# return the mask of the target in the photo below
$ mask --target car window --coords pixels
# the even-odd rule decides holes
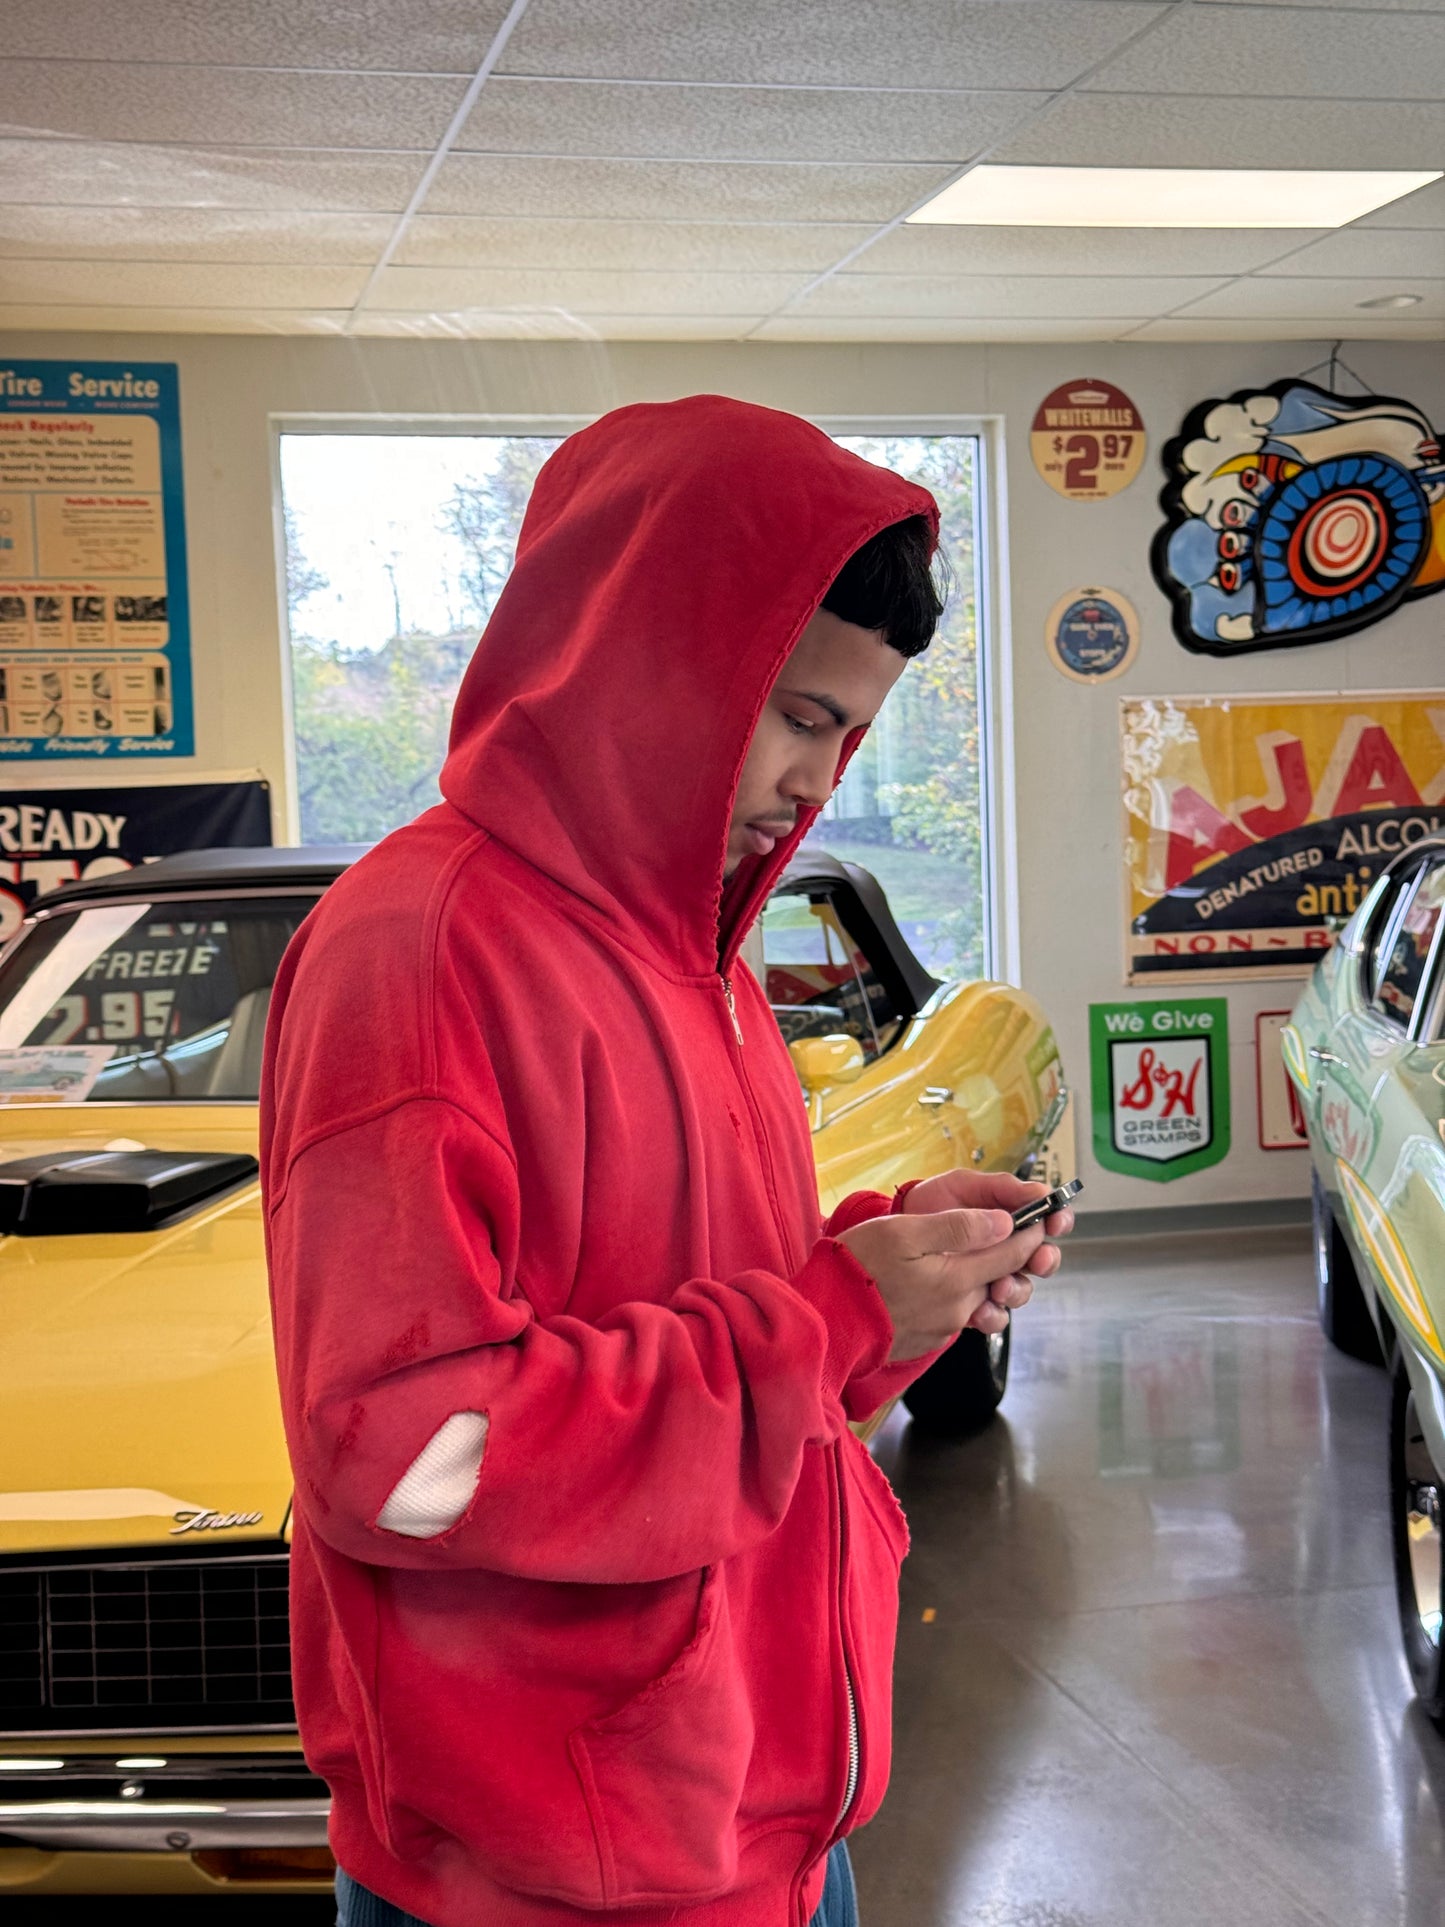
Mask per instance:
[[[850,936],[830,896],[788,892],[773,895],[763,912],[762,927],[765,990],[786,1041],[844,1031],[857,1039],[867,1060],[881,1055],[902,1028],[887,991],[866,956]]]
[[[1402,1026],[1410,1025],[1445,902],[1445,863],[1421,871],[1401,911],[1389,920],[1382,936],[1374,1000],[1377,1008]]]
[[[272,984],[285,946],[314,903],[312,895],[270,899],[195,900],[167,898],[151,903],[95,904],[45,918],[10,952],[0,976],[0,1091],[43,1099],[72,1098],[142,1102],[195,1099],[254,1099],[259,1093],[261,1049]]]

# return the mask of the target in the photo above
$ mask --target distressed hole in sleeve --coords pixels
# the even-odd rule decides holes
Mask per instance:
[[[489,1427],[489,1416],[479,1412],[457,1412],[445,1420],[390,1493],[377,1518],[378,1528],[406,1536],[424,1538],[439,1536],[457,1523],[466,1512],[476,1491]]]

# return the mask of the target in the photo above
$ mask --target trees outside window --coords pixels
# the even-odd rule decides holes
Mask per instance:
[[[453,702],[465,666],[506,579],[532,483],[557,440],[534,436],[332,435],[283,435],[281,461],[298,791],[304,843],[368,842],[434,804]],[[977,521],[978,443],[971,435],[841,437],[848,447],[929,487],[939,501],[952,592],[938,637],[898,683],[813,834],[813,842],[876,873],[909,940],[928,968],[941,977],[978,976],[984,967],[984,876],[981,808]]]

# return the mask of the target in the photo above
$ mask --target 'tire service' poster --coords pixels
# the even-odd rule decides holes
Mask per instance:
[[[173,364],[18,361],[0,368],[0,758],[161,758],[194,752],[177,372]]]
[[[1127,910],[1126,971],[1130,983],[1307,975],[1388,860],[1445,824],[1445,697],[1444,693],[1313,698],[1124,700],[1121,709]]]

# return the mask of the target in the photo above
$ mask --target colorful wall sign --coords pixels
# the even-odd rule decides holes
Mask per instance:
[[[1130,397],[1111,383],[1086,379],[1062,384],[1047,395],[1037,409],[1031,428],[1030,449],[1036,470],[1051,487],[1072,501],[1104,500],[1126,489],[1142,469],[1147,443],[1143,419]]]
[[[1055,666],[1063,675],[1081,682],[1107,681],[1123,673],[1132,664],[1139,646],[1138,617],[1130,602],[1115,590],[1085,587],[1067,592],[1053,607],[1046,622],[1045,645]]]
[[[1288,1011],[1258,1012],[1255,1021],[1256,1061],[1256,1091],[1259,1146],[1265,1150],[1308,1149],[1308,1135],[1302,1105],[1285,1065],[1281,1038],[1291,1016]]]
[[[1445,825],[1445,696],[1357,695],[1347,698],[1124,700],[1121,711],[1127,907],[1126,974],[1130,982],[1209,977],[1297,977],[1308,974],[1389,858]]]
[[[1094,1156],[1103,1168],[1155,1182],[1170,1181],[1221,1162],[1230,1149],[1230,1115],[1227,1001],[1221,997],[1164,1002],[1115,1003],[1090,1005],[1090,1047]]]
[[[0,790],[0,943],[14,934],[37,896],[71,881],[122,871],[149,859],[190,849],[271,845],[269,787],[262,781],[162,784],[143,787]]]
[[[174,364],[18,360],[0,369],[0,758],[189,756],[194,751],[186,562],[177,372]]]
[[[1344,397],[1296,379],[1198,404],[1163,453],[1169,480],[1161,499],[1167,520],[1153,542],[1152,565],[1158,583],[1172,601],[1175,636],[1189,650],[1220,655],[1323,641],[1373,625],[1406,598],[1436,592],[1445,582],[1445,472],[1438,435],[1419,406],[1385,396]]]

